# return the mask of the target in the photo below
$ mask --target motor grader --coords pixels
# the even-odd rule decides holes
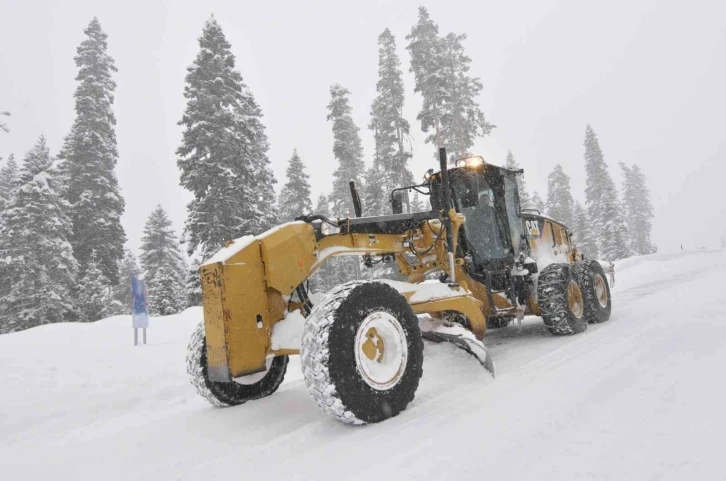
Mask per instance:
[[[423,341],[449,342],[471,354],[494,376],[495,365],[482,341],[488,328],[501,328],[525,315],[539,315],[553,335],[569,335],[584,331],[589,323],[605,322],[610,316],[611,296],[603,269],[596,260],[585,260],[564,225],[535,211],[521,208],[517,186],[517,172],[486,163],[480,156],[458,160],[455,167],[448,167],[445,149],[440,149],[440,172],[428,171],[424,183],[391,192],[392,215],[361,218],[362,206],[354,183],[350,183],[355,216],[334,220],[321,215],[306,215],[259,235],[234,240],[201,266],[204,321],[192,335],[187,354],[187,370],[198,392],[216,406],[232,406],[271,395],[281,384],[291,355],[299,354],[306,386],[321,408],[340,421],[353,424],[375,423],[399,414],[413,399],[422,373]],[[310,278],[329,258],[348,255],[362,257],[364,266],[390,262],[405,281],[380,279],[357,280],[338,285],[313,302],[307,286]],[[413,189],[429,197],[431,211],[403,213],[404,189]]]

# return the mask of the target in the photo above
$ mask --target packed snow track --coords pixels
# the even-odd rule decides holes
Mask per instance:
[[[485,340],[498,366],[495,380],[472,358],[454,346],[426,343],[423,377],[415,399],[401,415],[376,425],[356,427],[341,424],[320,411],[303,383],[298,357],[291,358],[287,376],[277,394],[233,408],[214,408],[198,396],[186,377],[184,358],[187,342],[202,314],[196,307],[179,315],[152,319],[146,346],[133,347],[130,318],[122,315],[91,324],[54,324],[0,337],[0,463],[4,479],[17,480],[330,479],[490,479],[494,480],[551,479],[724,479],[722,438],[726,428],[726,389],[721,386],[726,358],[726,309],[723,280],[726,264],[726,250],[660,254],[618,262],[611,320],[572,337],[552,337],[538,318],[526,318],[521,334],[515,325],[489,332]]]

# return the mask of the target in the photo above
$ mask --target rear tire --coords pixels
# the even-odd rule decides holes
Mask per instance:
[[[340,421],[352,424],[376,423],[397,415],[413,400],[422,373],[423,355],[423,344],[417,317],[404,297],[389,285],[379,282],[352,281],[332,289],[316,304],[305,323],[300,354],[305,381],[311,394],[321,409]]]
[[[609,320],[611,313],[612,303],[610,290],[604,270],[598,261],[594,260],[580,262],[575,265],[575,273],[580,283],[585,301],[585,318],[590,323],[601,323]]]
[[[187,372],[198,393],[214,406],[225,407],[237,405],[271,395],[278,389],[284,378],[288,363],[288,356],[277,356],[268,361],[267,370],[259,380],[260,374],[255,374],[240,378],[238,382],[214,382],[208,378],[207,358],[204,325],[202,321],[192,334],[188,347],[186,360]]]
[[[582,332],[587,329],[587,321],[584,314],[584,298],[580,285],[569,264],[551,264],[540,273],[538,281],[538,297],[542,318],[549,331],[555,335],[570,335]]]

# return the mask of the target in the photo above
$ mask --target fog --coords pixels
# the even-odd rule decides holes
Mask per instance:
[[[182,134],[178,123],[184,108],[184,77],[198,50],[197,38],[207,17],[213,13],[221,24],[237,58],[237,66],[262,108],[271,148],[269,153],[280,187],[289,157],[296,147],[310,173],[314,196],[330,190],[334,168],[331,127],[326,120],[330,84],[339,83],[350,89],[355,118],[362,133],[367,163],[371,162],[373,137],[367,126],[377,78],[377,35],[388,27],[396,37],[407,89],[406,115],[412,126],[414,157],[410,165],[417,179],[433,164],[433,149],[415,121],[421,98],[414,94],[405,37],[417,18],[417,6],[425,5],[442,32],[467,33],[465,46],[472,61],[472,72],[484,82],[480,105],[496,129],[470,149],[501,166],[508,148],[524,168],[529,189],[546,194],[546,176],[558,162],[572,178],[573,195],[584,201],[583,135],[588,122],[596,130],[613,178],[620,182],[618,162],[637,163],[649,178],[655,212],[653,240],[661,250],[715,246],[726,233],[726,211],[718,201],[726,166],[726,93],[726,4],[721,2],[631,1],[398,1],[336,2],[128,1],[124,2],[0,0],[0,111],[9,110],[9,134],[0,133],[0,155],[22,157],[42,132],[55,155],[72,123],[76,68],[73,57],[88,22],[97,15],[108,37],[109,51],[118,68],[115,108],[119,154],[117,173],[127,206],[123,219],[130,247],[137,249],[146,217],[158,203],[170,213],[178,233],[182,228],[190,195],[180,187],[175,154]]]

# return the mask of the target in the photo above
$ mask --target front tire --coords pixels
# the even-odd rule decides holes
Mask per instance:
[[[601,323],[609,320],[611,315],[612,303],[610,289],[603,269],[599,262],[594,260],[577,263],[575,266],[575,274],[580,282],[585,300],[585,317],[589,323]]]
[[[551,264],[541,271],[538,281],[538,297],[542,318],[549,331],[555,335],[570,335],[582,332],[587,329],[587,321],[585,317],[585,305],[583,293],[577,278],[573,273],[570,264]]]
[[[200,395],[213,405],[220,407],[227,407],[242,404],[248,401],[262,398],[271,395],[278,389],[284,378],[288,363],[288,356],[278,356],[268,360],[265,372],[242,377],[232,382],[216,382],[209,380],[204,325],[202,321],[197,327],[192,335],[188,346],[186,359],[187,371],[192,384]]]
[[[422,373],[423,355],[423,344],[417,317],[404,297],[386,283],[354,281],[333,288],[317,303],[305,323],[300,354],[306,385],[321,409],[340,421],[351,424],[376,423],[397,415],[413,400]]]

